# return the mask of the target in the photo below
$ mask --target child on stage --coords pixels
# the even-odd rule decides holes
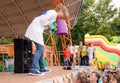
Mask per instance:
[[[44,45],[43,34],[44,30],[49,29],[50,25],[54,22],[55,22],[57,17],[63,18],[64,17],[69,15],[68,11],[66,7],[60,4],[56,9],[49,10],[47,11],[43,14],[34,18],[30,25],[28,27],[26,31],[25,36],[26,37],[33,41],[36,47],[36,52],[33,57],[33,61],[31,66],[29,74],[32,75],[43,75],[43,73],[48,72],[50,71],[48,69],[47,71],[44,67],[43,61]],[[39,64],[40,69],[38,70],[37,68],[37,64]]]

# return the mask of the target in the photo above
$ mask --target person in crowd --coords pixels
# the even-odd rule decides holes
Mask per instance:
[[[112,69],[112,66],[110,62],[108,61],[104,63],[104,71],[108,71]]]
[[[82,41],[79,42],[79,46],[82,50],[83,45]]]
[[[81,49],[78,47],[77,46],[76,58],[76,65],[80,65],[80,60],[81,62],[80,55]]]
[[[81,51],[81,65],[85,65],[86,64],[85,62],[86,52],[87,54],[86,46],[84,44]]]
[[[85,61],[85,66],[89,66],[89,58],[87,50],[88,49],[88,45],[86,45],[86,50]]]
[[[98,83],[101,76],[98,72],[94,71],[93,71],[90,76],[90,83]]]
[[[78,61],[78,65],[81,65],[81,56],[80,58],[81,54],[82,46],[82,42],[79,42],[79,45],[77,53],[78,58],[77,56]]]
[[[94,46],[93,51],[93,57],[92,64],[93,66],[97,65],[97,59],[96,52],[96,48]]]
[[[73,62],[73,46],[71,41],[68,45],[68,47],[70,51],[71,55],[71,59],[70,57],[72,64]]]
[[[81,72],[79,72],[76,77],[75,80],[75,82],[73,83],[88,83],[87,76],[86,77],[85,73]]]
[[[120,83],[120,74],[119,72],[118,74],[119,70],[118,71],[111,69],[110,71],[106,71],[104,72],[99,70],[92,66],[87,67],[87,71],[86,68],[86,67],[81,69],[77,72],[73,71],[72,73],[66,74],[62,74],[62,79],[59,79],[61,78],[57,76],[54,80],[53,78],[54,82],[56,79],[57,81],[53,83]]]
[[[55,8],[57,9],[52,9],[45,12],[41,15],[34,18],[33,20],[28,27],[25,34],[25,37],[33,41],[36,47],[36,53],[34,54],[32,63],[29,73],[31,75],[43,75],[43,73],[48,72],[50,71],[46,69],[45,68],[43,62],[44,45],[43,34],[44,31],[49,29],[53,29],[51,27],[52,23],[54,23],[56,21],[57,17],[62,18],[66,17],[67,16],[68,18],[69,14],[68,10],[64,5],[60,4]],[[40,69],[38,71],[37,64],[39,64]]]
[[[108,76],[104,75],[106,76],[102,77],[102,82],[104,83],[108,83]]]
[[[120,59],[118,59],[118,63],[115,65],[115,69],[116,69],[120,68]]]
[[[120,75],[120,68],[118,68],[114,71],[116,71],[116,74]]]
[[[120,74],[117,74],[116,76],[116,74],[113,76],[114,78],[111,83],[120,83]]]
[[[93,66],[92,65],[93,53],[94,53],[93,48],[91,43],[88,44],[87,52],[89,59],[89,66]]]
[[[72,65],[72,63],[70,59],[71,55],[70,50],[67,48],[66,48],[63,53],[64,57],[64,66],[66,70],[68,65],[66,65],[67,61],[69,63],[69,67],[73,66]]]
[[[76,66],[77,62],[76,63],[77,59],[76,61],[77,57],[77,53],[78,49],[77,50],[77,45],[74,45],[73,48],[73,65]]]

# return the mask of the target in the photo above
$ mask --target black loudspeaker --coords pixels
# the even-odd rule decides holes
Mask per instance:
[[[18,39],[14,39],[14,73],[28,73],[29,71],[30,65],[31,67],[32,59],[32,41],[31,41],[27,39],[17,38]]]

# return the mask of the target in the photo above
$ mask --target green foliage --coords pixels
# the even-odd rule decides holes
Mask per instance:
[[[117,16],[113,21],[111,24],[112,30],[113,31],[113,35],[120,35],[120,16]]]
[[[13,43],[13,39],[11,38],[7,38],[4,37],[0,38],[0,44],[9,44]]]
[[[108,38],[109,38],[114,35],[120,35],[120,12],[118,12],[118,9],[114,8],[113,10],[113,5],[110,6],[109,3],[112,1],[110,0],[99,0],[99,2],[95,3],[93,2],[96,0],[85,0],[83,6],[82,10],[77,23],[72,30],[72,33],[73,43],[78,44],[79,41],[84,41],[84,35],[88,33],[91,35],[103,35]],[[119,16],[117,16],[117,13],[119,13]]]

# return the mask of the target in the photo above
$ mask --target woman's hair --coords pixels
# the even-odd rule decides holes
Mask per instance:
[[[77,75],[76,80],[80,82],[78,83],[87,83],[87,75],[86,77],[85,73],[79,72]]]
[[[61,4],[60,4],[54,9],[57,11],[58,11],[62,10],[65,15],[69,17],[69,13],[67,8],[65,8],[67,7]]]
[[[118,74],[116,75],[114,75],[114,77],[117,81],[117,83],[119,83],[120,81],[120,75]]]
[[[88,46],[91,46],[92,43],[88,43]]]
[[[98,82],[101,76],[100,73],[99,73],[95,71],[91,72],[94,73],[97,78],[97,82]]]

